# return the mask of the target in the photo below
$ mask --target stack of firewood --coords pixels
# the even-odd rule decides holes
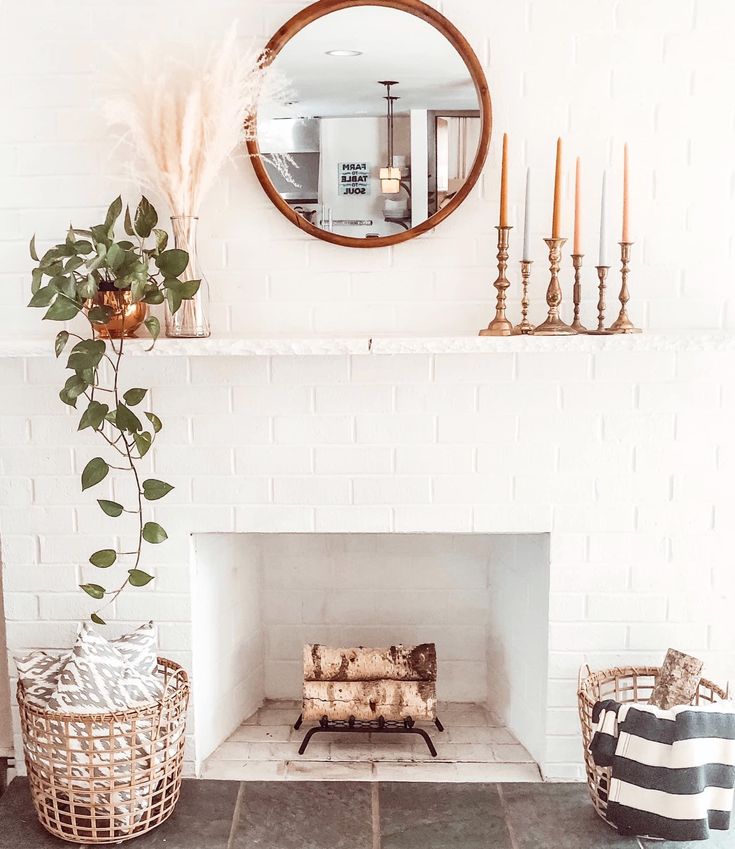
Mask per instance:
[[[387,648],[339,648],[313,644],[304,645],[303,719],[307,721],[319,721],[325,716],[330,720],[348,720],[352,717],[357,720],[365,721],[382,719],[396,721],[407,719],[434,721],[436,717],[436,685],[437,669],[435,644],[429,643],[411,647],[398,645]]]

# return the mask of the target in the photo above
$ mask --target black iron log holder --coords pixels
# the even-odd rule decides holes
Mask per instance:
[[[426,743],[432,757],[437,757],[437,752],[432,740],[426,730],[416,727],[414,719],[409,716],[402,720],[387,720],[381,716],[374,720],[357,720],[353,715],[347,720],[331,720],[324,714],[320,720],[318,726],[311,727],[307,732],[298,751],[299,755],[303,755],[312,737],[318,733],[377,733],[400,734],[415,734],[421,736]],[[434,724],[439,732],[443,732],[444,728],[439,719],[435,717]],[[293,727],[297,731],[304,721],[301,713]]]

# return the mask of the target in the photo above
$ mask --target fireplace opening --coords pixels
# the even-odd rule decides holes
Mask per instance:
[[[548,657],[549,547],[547,534],[330,534],[246,533],[195,535],[192,580],[194,747],[198,773],[207,777],[237,779],[311,778],[409,780],[539,780],[538,763],[544,762]],[[303,756],[297,754],[307,728],[293,729],[300,712],[304,677],[303,648],[308,643],[336,646],[436,645],[438,711],[447,731],[434,735],[438,756],[433,759],[422,741],[409,735],[318,735]]]

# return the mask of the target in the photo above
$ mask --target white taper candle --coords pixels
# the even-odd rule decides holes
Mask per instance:
[[[602,180],[601,197],[600,220],[599,255],[598,262],[598,266],[609,266],[608,257],[607,234],[606,211],[607,203],[606,198],[607,188],[606,171],[603,171]]]
[[[528,167],[526,175],[525,200],[524,221],[522,259],[526,261],[531,260],[530,253],[530,167]]]

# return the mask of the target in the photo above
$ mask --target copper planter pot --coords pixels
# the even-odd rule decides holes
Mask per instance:
[[[148,314],[148,305],[143,302],[133,302],[131,293],[129,289],[118,289],[104,290],[100,289],[93,298],[87,300],[85,304],[86,309],[96,306],[106,306],[112,309],[115,314],[106,324],[95,324],[95,328],[100,337],[110,338],[133,337],[145,320]]]

